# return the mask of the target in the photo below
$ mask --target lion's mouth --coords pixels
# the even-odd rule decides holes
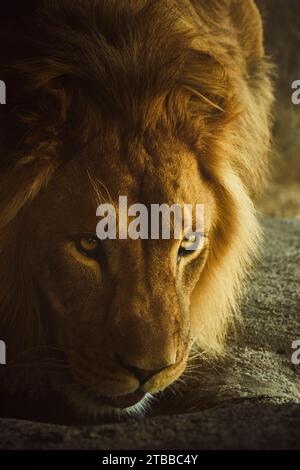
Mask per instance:
[[[129,394],[119,396],[111,397],[101,397],[101,402],[106,405],[110,406],[114,408],[118,408],[122,409],[134,406],[138,403],[145,397],[146,393],[140,390],[138,390],[134,392]]]

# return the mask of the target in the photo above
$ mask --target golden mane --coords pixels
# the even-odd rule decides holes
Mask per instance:
[[[228,324],[238,316],[238,303],[260,233],[250,196],[262,185],[266,171],[270,137],[270,113],[273,97],[270,81],[270,68],[263,56],[260,19],[252,1],[248,0],[233,14],[231,0],[211,0],[211,7],[205,7],[199,2],[185,0],[131,1],[62,0],[58,2],[44,2],[33,18],[25,18],[15,26],[15,33],[3,26],[0,35],[0,75],[7,85],[7,105],[1,107],[0,122],[2,133],[0,167],[0,307],[0,326],[9,335],[18,336],[16,331],[21,331],[27,348],[44,337],[39,328],[39,313],[30,276],[30,263],[22,258],[22,216],[26,207],[49,182],[59,167],[72,158],[99,132],[104,135],[111,126],[119,125],[124,135],[153,135],[157,129],[170,129],[198,154],[199,167],[209,182],[218,202],[219,212],[208,263],[193,296],[191,308],[199,317],[199,346],[212,353],[221,352]],[[240,28],[248,20],[249,30]]]

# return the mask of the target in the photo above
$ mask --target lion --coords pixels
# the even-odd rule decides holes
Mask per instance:
[[[9,393],[36,396],[46,389],[58,394],[76,414],[97,420],[106,415],[126,415],[141,412],[153,398],[176,382],[186,369],[192,351],[198,350],[203,358],[221,357],[225,350],[227,333],[239,320],[239,306],[248,273],[261,236],[252,197],[263,187],[267,172],[271,135],[273,97],[271,67],[264,53],[262,18],[252,0],[45,0],[37,3],[29,14],[11,17],[0,30],[1,78],[6,84],[7,104],[1,107],[0,240],[0,335],[7,345],[7,366],[0,371]],[[187,251],[188,240],[99,240],[96,235],[96,210],[100,200],[116,204],[120,195],[126,195],[130,204],[141,202],[145,204],[203,204],[205,208],[204,242],[201,250]]]

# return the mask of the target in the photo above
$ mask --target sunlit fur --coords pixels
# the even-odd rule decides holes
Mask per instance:
[[[239,301],[260,234],[251,197],[261,189],[265,177],[270,140],[270,116],[273,97],[270,81],[270,68],[264,57],[261,19],[252,0],[116,0],[62,0],[58,2],[48,0],[30,22],[18,26],[12,36],[5,27],[0,32],[0,75],[6,82],[8,91],[7,106],[1,108],[1,125],[0,230],[0,328],[15,354],[46,341],[39,319],[39,308],[32,282],[29,258],[22,255],[26,242],[21,235],[26,210],[37,196],[55,177],[55,171],[74,157],[97,135],[106,135],[115,126],[122,129],[123,135],[138,138],[170,133],[185,144],[198,159],[199,169],[214,196],[217,208],[211,234],[209,258],[192,296],[190,316],[200,350],[211,356],[222,352],[229,324],[234,324],[238,316]]]
[[[93,399],[87,399],[87,397],[73,392],[69,397],[70,403],[78,415],[84,419],[87,419],[92,422],[96,422],[105,416],[110,415],[116,419],[122,419],[125,417],[130,417],[134,418],[142,416],[151,410],[151,406],[155,399],[154,397],[148,394],[139,402],[137,404],[127,408],[121,409],[112,409],[112,408],[103,406],[99,400]]]

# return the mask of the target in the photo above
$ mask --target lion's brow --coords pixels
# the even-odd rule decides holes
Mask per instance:
[[[103,193],[103,189],[105,191],[109,201],[112,203],[113,201],[110,193],[106,185],[101,181],[97,178],[92,177],[89,169],[86,170],[90,182],[91,184],[92,189],[96,195],[97,204],[99,205],[103,203],[106,203],[107,201]]]

